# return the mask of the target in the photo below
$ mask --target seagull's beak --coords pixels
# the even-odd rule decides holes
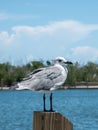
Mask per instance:
[[[63,62],[66,64],[74,64],[70,61],[65,61],[67,62]]]

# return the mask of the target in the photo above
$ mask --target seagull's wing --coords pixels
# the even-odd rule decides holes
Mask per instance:
[[[33,78],[34,76],[34,78],[38,78],[43,79],[41,78],[53,80],[54,79],[60,75],[61,73],[61,72],[57,67],[51,66],[52,67],[41,68],[34,71],[29,75]]]
[[[31,87],[37,91],[42,90],[49,90],[54,87],[57,86],[61,85],[64,81],[66,79],[64,78],[63,78],[61,70],[57,67],[54,66],[48,67],[39,72],[34,74],[34,77],[32,77],[32,80],[37,82],[36,83],[35,85],[33,81],[33,86]]]
[[[23,77],[23,81],[27,80],[32,78],[33,75],[45,69],[46,68],[41,68],[37,69],[28,74],[27,75],[24,79]]]
[[[24,80],[25,81],[20,82],[20,85],[23,89],[23,87],[29,89],[36,91],[40,91],[43,90],[41,91],[49,90],[55,86],[60,85],[61,85],[65,78],[62,76],[62,72],[61,69],[55,66],[50,66],[52,67],[49,67],[38,69],[32,72],[29,76],[30,77]]]
[[[37,69],[30,73],[29,75],[32,75],[37,73],[45,69],[46,68],[41,68]]]

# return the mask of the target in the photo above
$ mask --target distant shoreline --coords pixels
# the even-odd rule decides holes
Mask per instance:
[[[85,85],[79,85],[75,86],[65,86],[64,89],[98,89],[98,85],[87,85],[89,86]],[[13,88],[11,87],[0,87],[0,90],[14,90],[10,88]]]
[[[66,86],[63,88],[68,89],[98,89],[98,85],[87,85],[89,86],[85,85],[78,85],[76,86],[67,86],[69,87]]]
[[[0,90],[12,90],[8,87],[0,87]]]
[[[67,89],[98,89],[98,86],[73,86],[71,87],[67,87]],[[65,88],[66,90],[66,87]]]

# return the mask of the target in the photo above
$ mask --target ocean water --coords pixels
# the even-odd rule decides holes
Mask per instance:
[[[80,90],[65,90],[55,91],[53,94],[53,106],[54,110],[55,110],[62,114],[70,120],[73,124],[73,130],[98,130],[98,89],[82,89]],[[26,91],[0,91],[0,130],[32,130],[33,124],[33,111],[42,111],[43,109],[43,100],[42,98],[43,94],[41,93],[29,91],[28,90]],[[47,101],[46,99],[47,105],[47,109],[49,109],[49,94],[47,94]]]

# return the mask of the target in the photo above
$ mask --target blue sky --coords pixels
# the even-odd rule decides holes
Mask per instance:
[[[98,63],[98,7],[98,0],[48,0],[50,1],[42,0],[1,0],[0,3],[0,63],[9,61],[13,64],[23,64],[28,62],[32,60],[37,60],[41,59],[45,60],[49,60],[53,59],[58,56],[62,56],[74,62],[79,61],[77,62],[84,63],[85,63],[89,61],[96,62]]]

